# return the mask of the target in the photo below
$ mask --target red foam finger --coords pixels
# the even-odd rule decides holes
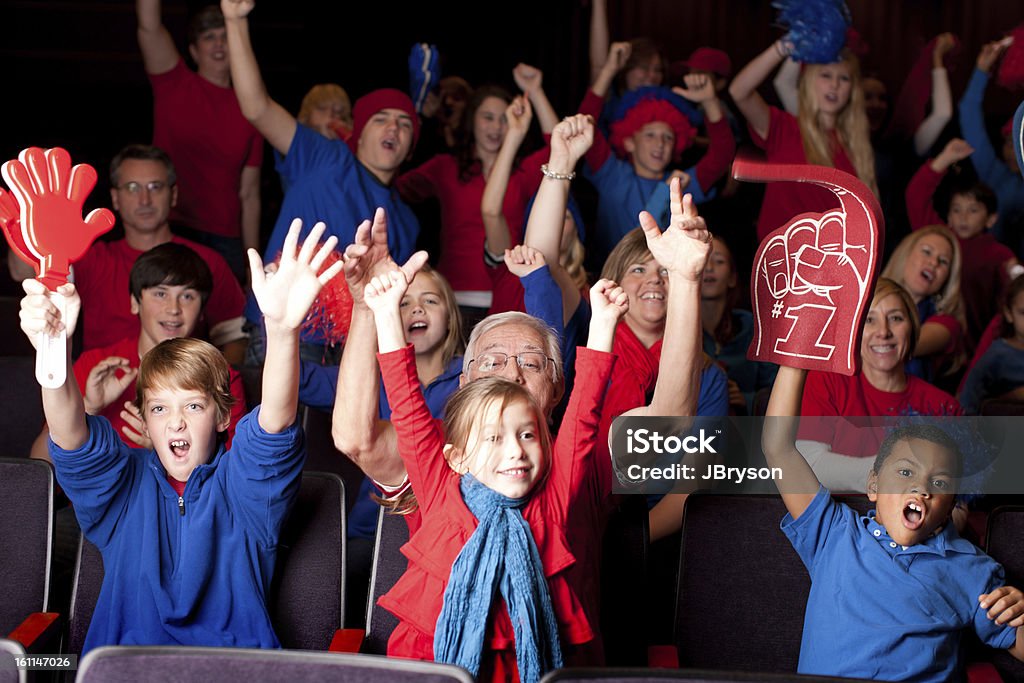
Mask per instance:
[[[67,188],[65,195],[69,200],[76,203],[81,206],[94,188],[97,182],[98,177],[97,173],[93,167],[87,164],[79,164],[74,166],[71,170]]]
[[[28,175],[33,193],[38,195],[49,191],[49,171],[47,167],[44,151],[39,148],[31,147],[22,151],[19,155],[19,159],[28,171]]]
[[[884,225],[881,210],[873,194],[858,178],[835,169],[818,166],[777,165],[738,158],[733,167],[734,176],[740,180],[808,182],[826,188],[835,194],[839,208],[820,214],[800,214],[768,235],[757,251],[751,288],[756,330],[747,357],[789,366],[852,375],[858,370],[861,323],[867,309],[877,269]]]

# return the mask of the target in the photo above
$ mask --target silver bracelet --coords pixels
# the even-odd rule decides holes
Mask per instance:
[[[573,171],[566,174],[554,172],[549,169],[547,164],[543,164],[541,167],[541,172],[546,177],[558,180],[573,180],[577,174]]]

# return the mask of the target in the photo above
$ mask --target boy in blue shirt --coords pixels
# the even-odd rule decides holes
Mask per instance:
[[[1004,585],[1003,567],[958,535],[951,520],[962,461],[956,442],[938,426],[919,424],[897,428],[883,441],[868,480],[868,498],[878,506],[864,517],[832,499],[795,446],[796,427],[799,413],[806,371],[783,366],[779,371],[768,406],[762,445],[769,466],[784,470],[776,482],[788,512],[781,525],[811,575],[798,669],[799,673],[904,681],[949,681],[963,676],[960,642],[962,631],[971,627],[988,646],[1008,649],[1015,658],[1024,660],[1024,597],[1020,590]]]
[[[105,418],[86,415],[77,382],[69,379],[59,389],[42,389],[43,406],[50,432],[50,453],[60,484],[71,500],[84,535],[100,549],[104,564],[104,580],[82,653],[100,645],[193,645],[247,647],[280,647],[265,606],[275,564],[279,533],[298,490],[305,454],[301,431],[296,424],[299,328],[322,285],[341,270],[341,262],[316,275],[336,241],[331,237],[319,251],[316,246],[325,229],[320,223],[298,250],[299,221],[295,221],[285,241],[281,264],[273,277],[266,276],[256,251],[249,251],[253,290],[263,312],[267,331],[267,354],[264,372],[263,403],[238,423],[231,451],[222,446],[232,401],[227,363],[214,347],[197,339],[167,339],[147,353],[139,369],[136,402],[153,449],[132,449],[124,444]],[[44,285],[35,280],[25,280],[21,316],[23,329],[35,345],[41,334],[72,333],[81,303],[72,284],[64,284],[58,292],[66,298],[66,316],[62,316]]]

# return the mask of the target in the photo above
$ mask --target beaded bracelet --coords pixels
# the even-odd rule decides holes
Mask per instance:
[[[546,177],[558,180],[573,180],[577,174],[574,171],[566,174],[554,172],[549,169],[547,164],[543,164],[541,167],[542,174]]]

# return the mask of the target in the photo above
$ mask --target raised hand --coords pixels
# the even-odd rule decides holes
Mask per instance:
[[[253,293],[268,324],[291,330],[299,329],[322,286],[341,271],[343,264],[339,261],[318,274],[319,270],[337,243],[337,238],[332,236],[322,245],[317,245],[326,228],[322,222],[315,225],[299,250],[297,242],[302,225],[301,219],[294,219],[284,242],[281,259],[276,273],[269,277],[264,271],[263,264],[257,252],[251,248],[248,252]]]
[[[397,269],[382,275],[374,276],[365,288],[364,298],[369,308],[378,316],[386,313],[398,311],[402,300],[410,284],[403,270]]]
[[[551,134],[549,169],[559,173],[569,173],[574,169],[579,160],[592,146],[594,138],[594,125],[593,118],[588,115],[577,114],[565,118],[555,126]]]
[[[112,356],[102,360],[93,367],[88,376],[83,397],[86,412],[94,415],[98,414],[115,401],[134,381],[137,375],[137,369],[131,368],[128,359],[122,357]]]
[[[977,58],[976,67],[981,71],[987,73],[991,72],[992,67],[999,58],[1013,42],[1013,37],[1007,37],[1000,40],[990,42],[984,45]]]
[[[509,271],[514,275],[520,278],[524,277],[546,265],[546,261],[543,254],[540,250],[534,248],[526,245],[517,245],[510,249],[506,249],[504,253],[504,261]]]
[[[21,328],[38,351],[40,340],[40,335],[44,334],[48,337],[54,337],[65,331],[69,338],[74,332],[81,305],[81,301],[73,284],[67,283],[58,287],[56,294],[64,297],[64,314],[54,300],[54,295],[39,280],[28,279],[21,283],[26,294],[22,301],[19,315]]]
[[[517,96],[512,101],[506,109],[506,117],[508,124],[508,134],[513,135],[515,139],[521,141],[527,135],[532,119],[532,108],[527,97]]]
[[[119,415],[126,424],[121,430],[123,434],[140,448],[148,449],[152,449],[152,440],[147,436],[147,432],[141,414],[135,404],[129,401],[124,403],[124,408]]]
[[[956,47],[957,43],[956,37],[951,33],[947,32],[939,35],[936,40],[933,50],[933,68],[942,68],[944,64],[943,60],[948,53]]]
[[[672,178],[670,186],[670,223],[663,233],[652,215],[645,211],[640,213],[639,219],[647,240],[648,247],[656,260],[673,275],[698,283],[702,280],[705,266],[711,251],[712,236],[703,219],[698,213],[690,194],[683,195],[679,178]]]
[[[700,73],[691,73],[684,77],[684,87],[673,87],[672,91],[690,101],[698,103],[705,102],[716,97],[713,79],[706,74]]]
[[[628,41],[614,42],[609,49],[608,58],[603,68],[612,70],[614,73],[618,73],[626,64],[631,54],[632,45]]]
[[[685,192],[685,191],[691,180],[690,175],[679,169],[674,169],[665,181],[670,187],[673,179],[678,177],[680,185],[680,190]]]
[[[383,208],[377,208],[372,223],[368,220],[363,221],[357,228],[353,244],[347,246],[344,253],[344,273],[354,304],[361,306],[366,285],[376,275],[384,274],[399,267],[392,258],[388,249],[386,213]],[[427,260],[427,253],[422,251],[414,254],[402,268],[410,281]]]
[[[225,19],[236,19],[245,18],[255,8],[255,0],[221,0],[221,9]]]
[[[592,310],[592,318],[598,318],[607,323],[615,324],[625,315],[629,308],[629,297],[617,283],[609,279],[599,279],[590,289],[590,302]]]
[[[55,148],[44,151],[38,148],[29,148],[22,151],[18,159],[3,163],[2,173],[20,207],[22,231],[27,249],[39,262],[40,278],[52,291],[67,280],[71,262],[81,257],[95,239],[114,225],[114,216],[108,209],[95,209],[82,220],[82,207],[86,198],[96,184],[97,174],[91,166],[80,164],[72,167],[69,154],[63,149]]]
[[[513,70],[513,78],[518,88],[526,94],[530,95],[542,88],[542,82],[543,74],[540,69],[524,63],[519,63]]]
[[[974,148],[966,141],[960,138],[954,138],[948,142],[941,152],[936,156],[932,165],[934,170],[938,172],[942,172],[950,166],[968,157],[974,152]]]

